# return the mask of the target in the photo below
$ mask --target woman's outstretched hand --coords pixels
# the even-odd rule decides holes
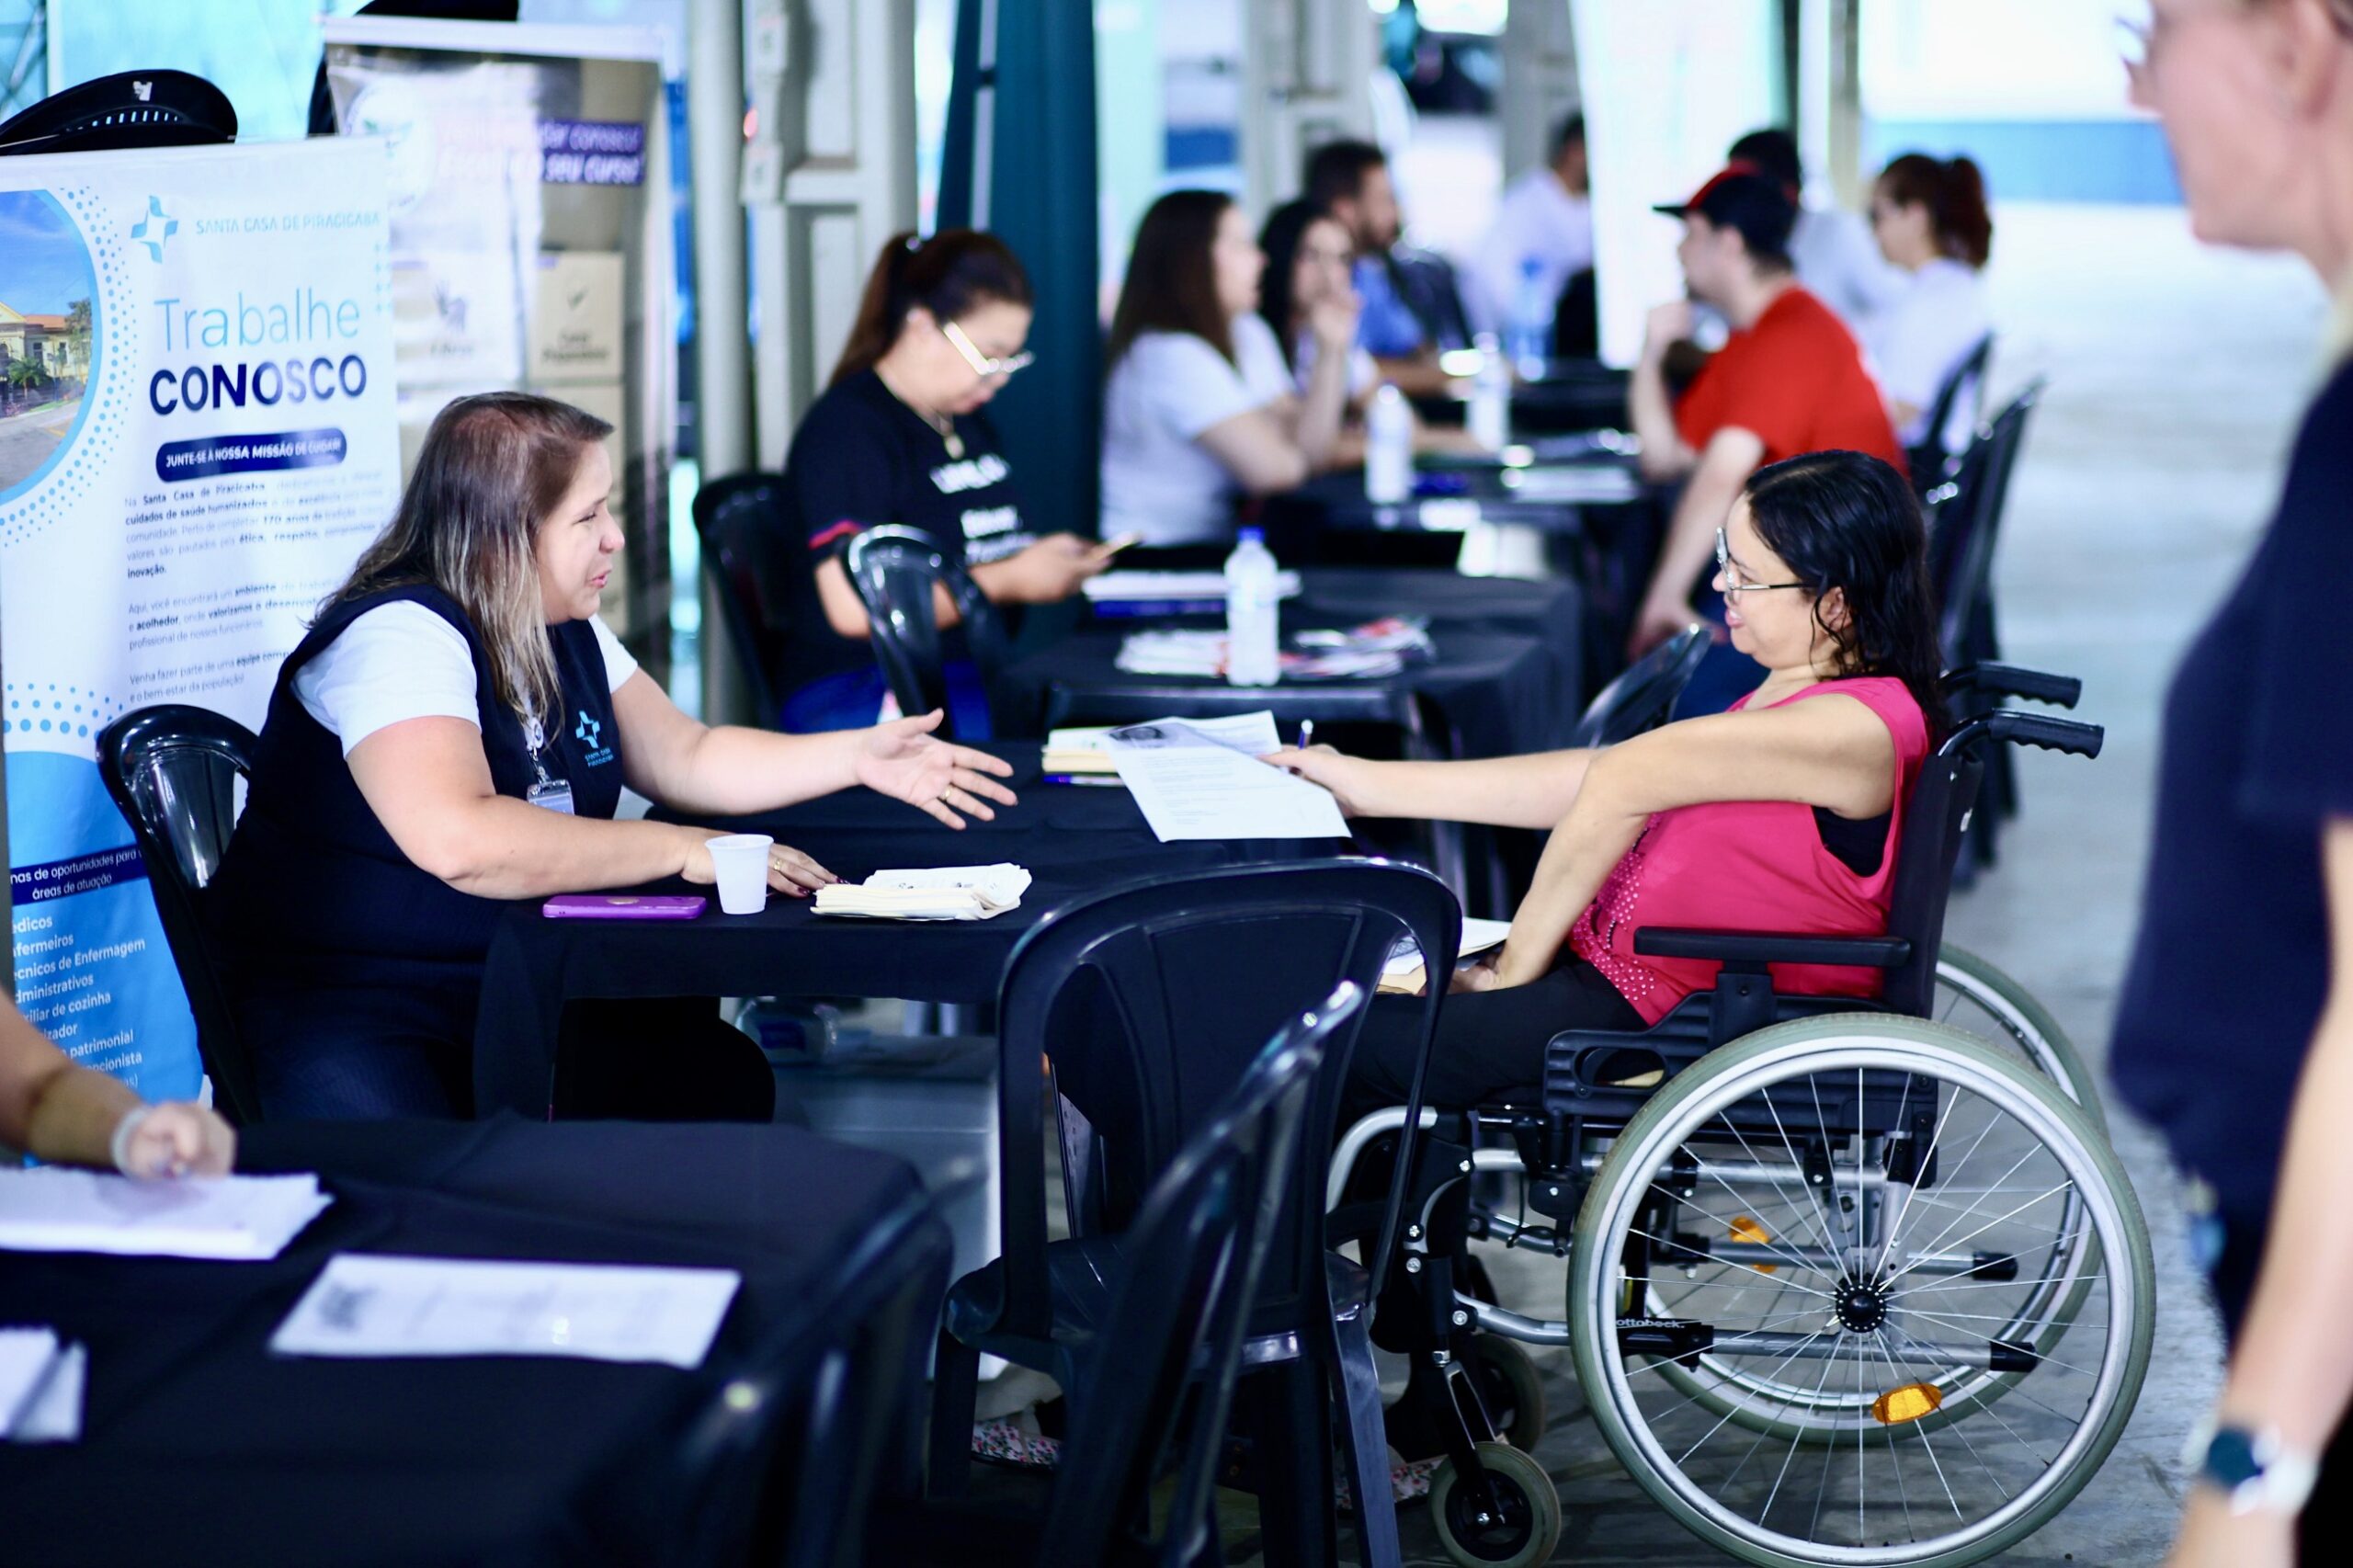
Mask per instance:
[[[945,716],[937,709],[926,714],[878,724],[866,733],[857,755],[857,778],[865,787],[915,806],[954,829],[963,829],[966,817],[995,821],[992,802],[1007,806],[1017,803],[1017,795],[995,779],[1012,774],[1011,765],[979,750],[939,741],[931,734]]]
[[[1368,764],[1362,759],[1349,756],[1328,745],[1315,745],[1303,748],[1288,748],[1262,756],[1261,760],[1330,790],[1345,816],[1370,815],[1363,807],[1362,793]]]

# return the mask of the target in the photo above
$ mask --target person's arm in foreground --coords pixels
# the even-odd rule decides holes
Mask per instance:
[[[2217,1421],[2259,1433],[2270,1429],[2290,1451],[2318,1457],[2353,1402],[2353,1336],[2345,1329],[2345,1303],[2353,1298],[2353,1231],[2343,1223],[2344,1196],[2353,1189],[2353,1141],[2344,1136],[2347,1115],[2353,1108],[2353,819],[2334,819],[2324,831],[2323,852],[2332,938],[2330,989],[2295,1094],[2264,1257],[2216,1412]],[[2296,1557],[2296,1519],[2272,1508],[2233,1515],[2228,1500],[2211,1486],[2195,1483],[2168,1565],[2179,1568],[2286,1568]]]
[[[1692,587],[1711,561],[1716,531],[1722,528],[1743,487],[1763,460],[1764,442],[1748,429],[1731,426],[1719,430],[1711,439],[1686,483],[1667,530],[1629,643],[1629,658],[1635,658],[1698,619],[1692,606]]]
[[[1549,829],[1568,812],[1596,751],[1570,749],[1513,756],[1454,761],[1380,761],[1350,756],[1325,745],[1279,751],[1262,759],[1330,790],[1347,816],[1438,820],[1538,829]]]
[[[0,997],[0,1144],[26,1152],[48,1163],[103,1167],[117,1166],[136,1176],[225,1176],[233,1165],[236,1134],[215,1112],[193,1103],[173,1102],[148,1107],[131,1088],[110,1075],[76,1065],[6,997]],[[128,1119],[135,1118],[117,1148],[115,1140]]]
[[[1527,896],[1514,915],[1510,934],[1489,972],[1496,988],[1527,983],[1549,971],[1572,926],[1656,812],[1700,803],[1733,801],[1786,801],[1824,807],[1852,819],[1867,819],[1889,809],[1893,794],[1893,745],[1886,727],[1863,703],[1834,694],[1761,711],[1715,715],[1673,723],[1594,755],[1574,800],[1546,846]]]

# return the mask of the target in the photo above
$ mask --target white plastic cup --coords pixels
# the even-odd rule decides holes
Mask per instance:
[[[719,900],[722,912],[731,915],[755,915],[765,910],[767,895],[767,854],[774,841],[768,835],[736,834],[715,836],[706,843],[714,866]]]

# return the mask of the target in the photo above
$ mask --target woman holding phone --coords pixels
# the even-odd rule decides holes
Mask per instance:
[[[608,424],[531,393],[495,392],[454,401],[434,422],[397,512],[282,665],[258,744],[248,801],[210,894],[233,971],[236,1007],[267,1115],[342,1118],[462,1114],[470,1097],[472,1033],[484,957],[506,902],[676,878],[711,883],[710,829],[614,818],[623,785],[684,813],[748,814],[860,784],[918,807],[951,828],[1012,801],[999,760],[931,738],[938,712],[817,738],[703,725],[679,710],[597,619],[598,598],[624,540],[609,507]],[[804,854],[779,846],[769,853],[769,885],[798,897],[836,878]]]
[[[1065,532],[1040,536],[1025,513],[1019,480],[984,409],[999,390],[1032,359],[1025,347],[1033,314],[1031,286],[1018,260],[1002,240],[975,230],[945,230],[926,239],[908,233],[887,241],[874,263],[851,331],[827,389],[809,409],[793,438],[784,475],[786,532],[801,565],[790,574],[784,665],[794,687],[783,700],[783,728],[808,733],[873,723],[886,691],[870,644],[868,619],[841,559],[847,541],[868,528],[889,523],[921,529],[965,562],[978,588],[995,604],[1052,604],[1068,598],[1108,563],[1112,549]],[[947,673],[960,734],[985,734],[985,705],[968,661],[951,660]],[[935,605],[942,625],[952,625],[956,611],[943,593]]]

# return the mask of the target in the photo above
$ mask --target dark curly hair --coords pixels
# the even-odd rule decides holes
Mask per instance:
[[[1929,579],[1923,514],[1909,482],[1884,460],[1852,450],[1825,450],[1796,457],[1757,470],[1745,489],[1758,538],[1812,590],[1815,621],[1837,647],[1838,676],[1885,676],[1900,679],[1919,705],[1934,735],[1947,728],[1934,597]],[[1822,601],[1834,589],[1842,589],[1847,614],[1845,627],[1835,628],[1823,619]]]

